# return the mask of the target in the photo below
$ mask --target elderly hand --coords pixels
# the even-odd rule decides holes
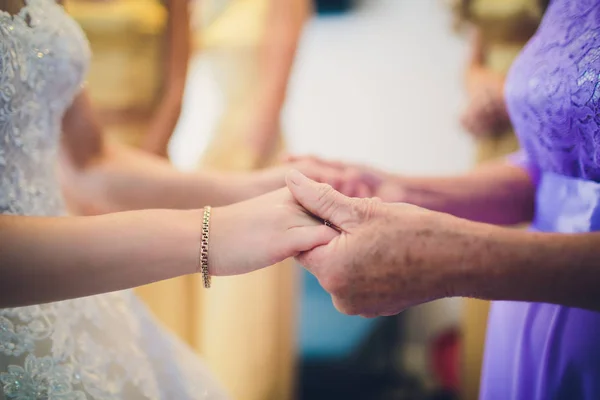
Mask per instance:
[[[368,317],[391,315],[398,313],[407,307],[435,299],[457,294],[456,290],[463,252],[469,241],[464,221],[448,215],[429,211],[407,204],[385,204],[378,200],[348,198],[336,191],[331,186],[312,181],[297,171],[292,171],[287,177],[288,187],[298,202],[312,214],[329,221],[339,229],[340,234],[326,244],[298,255],[297,260],[316,276],[323,288],[331,294],[335,307],[343,313]]]

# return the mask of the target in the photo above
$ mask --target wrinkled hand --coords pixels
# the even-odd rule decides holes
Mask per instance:
[[[214,275],[235,275],[247,273],[269,266],[329,242],[333,237],[337,236],[337,232],[326,226],[320,221],[311,216],[294,199],[287,188],[282,189],[244,202],[213,209],[211,219],[209,249],[209,263],[210,273]]]
[[[288,187],[297,201],[313,214],[332,222],[341,232],[326,244],[298,255],[297,260],[316,276],[323,288],[331,294],[335,307],[343,313],[368,317],[394,315],[408,307],[453,294],[454,267],[459,264],[461,249],[467,243],[461,235],[461,221],[448,215],[432,212],[407,204],[386,204],[377,200],[349,198],[344,196],[327,185],[314,182],[294,170],[287,176]]]

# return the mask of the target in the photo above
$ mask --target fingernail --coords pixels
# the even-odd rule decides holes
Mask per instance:
[[[303,180],[308,179],[302,174],[296,170],[291,170],[288,174],[288,178],[290,182],[291,183],[297,186],[300,185]]]

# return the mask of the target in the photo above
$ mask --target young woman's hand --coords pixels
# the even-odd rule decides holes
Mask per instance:
[[[218,276],[243,274],[269,266],[319,246],[329,243],[338,233],[313,217],[293,199],[288,189],[282,189],[236,204],[212,209],[210,229],[209,250],[209,272],[213,275]]]

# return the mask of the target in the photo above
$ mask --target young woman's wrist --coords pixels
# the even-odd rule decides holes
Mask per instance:
[[[148,252],[157,253],[162,249],[166,249],[166,253],[163,253],[164,265],[170,265],[171,271],[166,273],[163,279],[186,275],[193,274],[199,271],[199,259],[198,259],[201,243],[202,226],[203,216],[203,209],[197,209],[193,210],[159,210],[149,211],[153,215],[149,218],[149,222],[155,224],[155,232],[163,237],[162,241],[166,246],[155,248],[149,248]],[[160,260],[160,254],[154,254],[154,258]]]
[[[193,195],[193,203],[190,208],[200,208],[208,205],[213,207],[217,207],[232,204],[254,197],[260,193],[257,187],[256,180],[252,173],[242,173],[212,172],[206,173],[201,176],[196,176],[198,185],[195,185]]]
[[[234,176],[231,181],[232,189],[237,202],[246,200],[280,189],[285,186],[285,175],[289,168],[285,166],[278,166],[241,174]]]

